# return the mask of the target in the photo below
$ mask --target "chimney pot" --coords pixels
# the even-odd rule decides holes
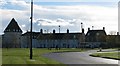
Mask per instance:
[[[119,32],[117,32],[117,35],[119,35]]]
[[[43,32],[43,30],[41,28],[40,31],[41,35]]]
[[[84,29],[82,27],[82,33],[84,33]]]
[[[53,34],[55,34],[55,30],[53,30]]]
[[[88,30],[89,32],[90,28],[88,28]]]
[[[69,33],[69,29],[67,29],[67,33]]]
[[[103,30],[105,30],[105,27],[103,27]]]

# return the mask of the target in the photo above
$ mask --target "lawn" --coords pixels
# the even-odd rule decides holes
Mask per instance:
[[[2,49],[0,47],[0,65],[2,65]]]
[[[2,64],[62,64],[54,60],[46,58],[42,56],[44,53],[54,52],[58,52],[71,51],[80,51],[80,52],[84,50],[78,49],[63,49],[59,50],[51,49],[53,50],[43,49],[39,49],[33,48],[33,60],[30,60],[29,57],[29,49],[23,48],[11,48],[13,49],[10,48],[6,49],[8,48],[4,48],[3,50],[2,48]]]
[[[113,59],[120,60],[120,52],[104,52],[100,53],[96,53],[89,55],[95,57],[100,57],[104,58]]]

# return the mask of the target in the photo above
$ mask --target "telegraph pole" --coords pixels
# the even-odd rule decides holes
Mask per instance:
[[[31,22],[31,26],[30,33],[31,31],[30,36],[30,58],[31,60],[33,55],[32,48],[32,28],[33,16],[33,0],[31,0],[31,18],[30,16]]]

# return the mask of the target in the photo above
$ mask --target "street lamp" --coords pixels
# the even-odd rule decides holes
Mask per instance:
[[[59,26],[59,34],[60,32],[60,24]]]
[[[61,42],[60,44],[61,40],[60,38],[59,40],[59,49],[60,51],[60,46]],[[59,35],[60,33],[60,24],[59,26]]]
[[[81,21],[81,31],[83,28],[83,23]]]
[[[30,33],[31,31],[30,36],[30,58],[31,60],[33,55],[32,52],[32,28],[33,16],[33,0],[31,0],[31,18],[30,16],[31,22],[31,26]]]
[[[94,26],[92,26],[92,31],[94,28]]]

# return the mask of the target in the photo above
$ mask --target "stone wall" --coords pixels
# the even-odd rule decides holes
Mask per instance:
[[[3,37],[3,47],[8,48],[20,48],[21,47],[20,43],[21,45],[21,37],[22,33],[18,32],[6,32]]]

